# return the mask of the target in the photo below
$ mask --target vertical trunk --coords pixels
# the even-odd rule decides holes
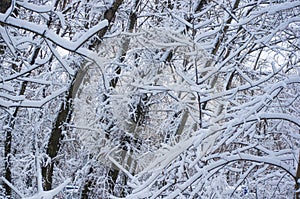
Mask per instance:
[[[11,148],[12,134],[11,129],[10,129],[6,131],[6,136],[4,145],[4,149],[5,165],[5,175],[4,175],[7,181],[11,182],[11,178],[10,161]],[[12,191],[10,187],[6,184],[4,184],[4,188],[7,196],[11,196],[11,191]]]
[[[120,172],[118,168],[111,167],[108,173],[108,174],[110,178],[108,182],[108,192],[111,194],[115,193],[114,192],[115,184],[118,178]],[[104,13],[104,18],[108,20],[110,24],[114,19],[118,9],[123,2],[123,0],[115,0],[111,7]],[[136,10],[139,0],[135,0],[135,5],[131,12],[129,16],[129,21],[127,31],[132,32],[136,23],[137,19],[137,14],[133,11]],[[126,38],[122,44],[120,53],[121,57],[119,58],[120,62],[123,62],[129,47],[130,39]],[[118,76],[121,72],[121,67],[117,66],[114,71],[116,76],[114,77],[110,80],[109,85],[112,89],[116,87],[119,80]],[[88,194],[89,188],[92,184],[91,181],[86,182],[86,183],[82,192],[82,199],[84,199],[88,198]],[[109,27],[107,27],[103,29],[98,33],[99,38],[102,38],[105,34],[108,31]],[[101,41],[97,43],[95,43],[89,48],[91,49],[95,48],[97,49],[100,44]],[[105,97],[108,104],[109,100],[107,96]]]
[[[133,32],[135,26],[137,21],[137,15],[135,11],[136,11],[140,0],[136,0],[135,3],[134,7],[133,7],[131,12],[129,16],[128,23],[127,31],[129,32]],[[109,175],[111,178],[109,182],[109,192],[112,193],[114,192],[114,188],[120,171],[116,168],[111,168],[109,172]],[[123,62],[128,50],[130,42],[130,38],[126,38],[121,47],[121,53],[120,62]],[[110,82],[110,86],[114,89],[117,85],[119,78],[118,76],[121,72],[121,67],[119,66],[117,66],[115,70],[116,77],[113,78]],[[134,163],[131,156],[129,156],[128,158],[127,165],[129,169],[133,163],[134,165]],[[124,151],[122,152],[126,154],[121,155],[122,160],[125,164],[125,157],[127,153],[128,152]],[[120,196],[126,196],[121,193]]]
[[[5,136],[4,150],[5,164],[5,177],[7,181],[12,182],[11,169],[10,161],[10,157],[12,152],[12,130],[14,129],[15,121],[14,121],[17,116],[19,109],[20,108],[16,108],[14,111],[12,116],[10,116],[8,123],[9,128],[7,128]],[[12,191],[11,187],[6,184],[4,184],[4,186],[6,193],[7,196],[11,196],[12,192]],[[28,82],[23,82],[21,86],[21,89],[19,95],[24,95],[26,89],[27,83]]]
[[[1,0],[0,3],[0,13],[5,13],[7,10],[11,5],[11,0]]]
[[[232,22],[233,18],[232,16],[229,16],[225,22],[225,24],[223,28],[220,30],[221,34],[218,38],[217,41],[214,46],[211,52],[212,57],[213,56],[217,55],[217,53],[219,50],[221,46],[223,40],[228,31],[229,27],[229,24]],[[218,76],[214,76],[210,82],[209,83],[211,88],[213,88],[217,82]],[[232,12],[234,13],[235,11],[238,7],[240,3],[240,0],[236,0],[233,5]],[[210,67],[212,64],[213,63],[212,60],[210,60],[206,62],[205,67]],[[207,103],[208,102],[204,102],[201,108],[202,110],[206,109]],[[226,55],[225,60],[229,55],[230,50]],[[201,76],[205,76],[206,75],[206,71],[205,73],[202,73]],[[241,29],[238,29],[238,33],[240,30]]]
[[[65,100],[65,104],[62,104],[59,112],[54,126],[49,139],[47,150],[47,154],[52,160],[50,164],[43,167],[42,169],[42,173],[44,180],[44,190],[51,190],[52,186],[53,176],[53,172],[55,161],[52,161],[56,158],[61,146],[61,140],[63,137],[62,131],[63,129],[61,128],[64,123],[68,123],[71,117],[70,115],[72,111],[72,107],[73,105],[72,101],[74,96],[75,96],[79,86],[80,85],[86,71],[81,71],[80,69],[77,73],[70,86],[68,95]],[[113,21],[116,12],[121,4],[122,4],[123,0],[117,0],[111,5],[113,6],[104,13],[104,18],[108,20],[109,24]],[[102,38],[110,27],[107,27],[98,32],[98,38]],[[95,43],[89,47],[91,48],[96,48],[100,45],[101,41],[97,42],[99,43]],[[86,189],[84,190],[88,190],[88,186]],[[87,182],[87,187],[89,183]]]
[[[90,188],[92,184],[92,181],[89,180],[84,186],[82,191],[81,194],[81,199],[88,199],[89,186]],[[90,175],[93,171],[93,168],[91,167],[89,171]]]
[[[297,191],[296,194],[296,199],[300,199],[300,181],[299,183],[300,179],[300,151],[299,153],[298,164],[296,174],[296,181],[295,190]]]
[[[116,169],[111,168],[109,171],[109,173],[108,173],[110,177],[109,182],[109,193],[113,194],[114,192],[115,183],[116,183],[119,173],[119,171],[120,170]]]
[[[11,4],[11,0],[0,0],[0,13],[5,13],[10,6]],[[5,52],[5,48],[2,44],[0,47],[0,55],[4,54]],[[0,27],[2,25],[1,21],[0,23]]]
[[[57,118],[54,126],[48,143],[47,154],[51,159],[51,163],[42,168],[42,173],[44,180],[44,190],[51,190],[52,186],[52,180],[54,164],[55,162],[53,161],[54,159],[57,155],[60,148],[61,143],[60,142],[63,136],[62,131],[63,129],[61,128],[64,122],[68,122],[68,117],[71,110],[71,92],[67,95],[66,101],[66,105],[62,104]]]
[[[12,152],[12,131],[14,128],[14,119],[16,118],[18,110],[18,108],[16,108],[12,116],[10,116],[8,123],[9,128],[5,131],[5,135],[4,150],[4,156],[5,160],[4,165],[5,171],[4,169],[5,174],[4,175],[7,181],[12,182],[11,169],[10,157]],[[4,188],[7,196],[11,196],[12,192],[12,190],[10,186],[6,184],[4,184]]]
[[[78,90],[78,86],[81,83],[83,76],[82,74],[86,72],[85,70],[79,70],[73,80],[69,88],[69,91],[66,98],[65,99],[65,103],[61,104],[61,107],[57,117],[52,131],[48,142],[48,145],[46,153],[51,159],[51,163],[47,165],[45,165],[42,169],[42,173],[44,181],[44,190],[51,190],[52,186],[52,181],[53,171],[55,163],[54,159],[56,158],[61,146],[61,141],[63,137],[62,130],[63,132],[63,127],[64,123],[68,123],[70,120],[70,115],[72,111],[72,107],[73,105],[72,101]]]

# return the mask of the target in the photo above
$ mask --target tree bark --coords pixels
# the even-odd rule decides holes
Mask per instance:
[[[19,109],[20,108],[16,108],[14,111],[12,116],[10,116],[8,123],[9,128],[5,131],[6,134],[4,146],[5,168],[5,177],[7,181],[12,182],[10,157],[12,152],[12,130],[14,129],[15,121],[14,121],[17,116]],[[6,184],[4,184],[4,188],[7,196],[11,196],[12,192],[12,191],[11,187]],[[27,82],[23,82],[21,86],[21,89],[19,95],[23,95],[25,92],[27,86]]]
[[[6,179],[6,181],[7,179],[10,183],[12,178],[11,177],[10,162],[11,146],[12,138],[12,134],[11,129],[8,129],[6,132],[6,136],[4,145],[4,149],[5,165],[4,163],[5,169],[5,175],[4,175]],[[5,182],[4,185],[5,192],[7,196],[11,196],[12,191],[10,187]]]
[[[11,5],[11,0],[1,0],[0,3],[0,13],[5,13],[7,10]]]
[[[52,180],[54,166],[56,161],[55,159],[60,149],[61,143],[63,136],[62,132],[64,123],[68,123],[70,121],[73,104],[73,102],[72,101],[78,90],[78,86],[81,82],[83,78],[83,74],[87,71],[79,69],[81,70],[78,70],[68,90],[69,90],[64,103],[62,104],[54,125],[53,129],[50,136],[46,153],[51,159],[51,163],[47,165],[44,165],[42,169],[42,173],[44,181],[44,190],[51,190],[52,186],[52,184],[53,178]]]
[[[300,199],[300,181],[299,183],[300,177],[300,154],[299,152],[298,164],[296,174],[296,181],[295,190],[297,191],[296,194],[296,199]]]

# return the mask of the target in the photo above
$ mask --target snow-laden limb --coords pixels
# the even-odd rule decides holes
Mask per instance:
[[[71,179],[70,178],[66,180],[61,184],[55,188],[49,191],[43,191],[39,192],[36,194],[30,197],[22,198],[23,199],[53,199],[54,195],[55,196],[63,190],[71,181]]]
[[[14,96],[7,93],[0,93],[0,97],[6,98],[6,99],[14,101],[21,101],[25,100],[25,96],[24,95],[22,96]]]
[[[110,161],[117,167],[127,175],[130,179],[131,180],[135,179],[134,178],[130,173],[129,171],[128,171],[120,164],[112,157],[108,154],[107,157],[109,160]]]
[[[220,132],[216,131],[218,127],[218,123],[214,123],[209,129],[208,131],[202,131],[199,136],[194,136],[186,140],[181,141],[173,147],[162,148],[155,152],[157,157],[153,159],[151,164],[146,168],[139,174],[138,173],[137,178],[142,175],[146,173],[152,173],[151,177],[147,180],[139,187],[133,191],[133,195],[129,197],[141,195],[145,190],[145,188],[151,186],[155,182],[156,178],[160,175],[160,171],[161,171],[168,167],[172,161],[173,161],[189,148],[194,145],[199,148],[199,152],[197,159],[199,160],[205,156],[211,149],[215,141],[220,134]],[[214,122],[216,121],[211,121]]]
[[[175,18],[179,21],[186,25],[186,26],[190,28],[194,28],[194,24],[192,24],[183,18],[179,16],[175,15],[177,14],[172,13],[172,11],[168,9],[168,12]]]
[[[250,115],[241,120],[237,120],[231,121],[227,124],[218,129],[217,131],[222,131],[227,129],[231,129],[232,127],[236,127],[244,124],[247,123],[255,121],[260,121],[261,119],[270,120],[285,120],[298,126],[299,128],[300,126],[300,124],[299,119],[294,117],[289,114],[281,113],[271,113],[261,112],[263,113],[258,113],[254,115]]]
[[[61,37],[52,31],[45,25],[36,24],[34,23],[19,19],[12,17],[8,17],[5,15],[0,13],[0,22],[8,26],[10,26],[21,29],[26,30],[41,36],[64,49],[70,51],[75,52],[90,38],[98,32],[104,28],[108,26],[108,21],[104,20],[100,22],[96,25],[90,29],[82,36],[74,42]]]
[[[1,177],[1,180],[6,184],[13,190],[18,194],[16,195],[18,195],[22,198],[24,198],[24,195],[14,186],[5,178],[3,177]]]
[[[290,115],[291,114],[279,113],[267,113],[261,112],[263,113],[260,113],[255,116],[251,116],[248,120],[248,121],[259,120],[259,118],[262,119],[271,119],[275,120],[273,119],[280,120],[285,120],[294,124],[298,126],[299,127],[300,127],[300,123],[299,118],[296,118]]]
[[[20,101],[19,100],[21,98],[17,96],[16,95],[14,100],[15,101],[19,101],[19,102],[13,102],[4,100],[0,98],[0,106],[8,108],[15,107],[19,107],[36,108],[41,108],[43,105],[57,97],[63,94],[68,91],[68,87],[64,87],[60,89],[56,91],[55,91],[50,95],[40,100],[29,100],[25,99]]]
[[[10,37],[4,27],[0,26],[0,34],[5,43],[9,49],[11,53],[13,53],[14,56],[16,56],[16,51],[15,53],[14,46],[12,44]]]
[[[234,95],[238,92],[246,90],[257,87],[257,86],[261,85],[265,82],[269,81],[275,74],[269,74],[269,75],[256,81],[252,81],[249,85],[249,83],[247,83],[238,87],[223,91],[224,92],[219,92],[215,94],[213,94],[209,96],[202,97],[200,102],[202,103],[220,98],[224,97],[229,96],[229,97]],[[268,92],[270,94],[276,90],[286,86],[287,84],[300,83],[300,76],[290,76],[284,80],[274,84],[270,87],[266,87],[267,90],[265,91]],[[192,91],[198,92],[197,88],[193,87],[191,87]],[[282,67],[277,70],[280,71],[286,66],[282,66]]]
[[[268,6],[267,6],[251,13],[251,15],[241,19],[238,21],[237,25],[244,25],[250,22],[256,18],[264,14],[274,14],[278,12],[291,9],[300,6],[300,2],[299,1],[295,1],[293,2],[289,2],[281,3],[274,5],[270,6],[272,7]]]
[[[96,67],[98,73],[99,70],[103,81],[104,87],[107,90],[109,87],[109,80],[107,79],[107,75],[105,69],[103,67],[104,64],[107,60],[101,57],[96,53],[92,51],[83,48],[79,48],[77,52],[83,55],[85,55]]]
[[[3,89],[9,92],[13,92],[14,90],[13,86],[12,86],[8,83],[0,83],[0,89]]]
[[[269,34],[264,37],[262,37],[262,38],[255,41],[257,43],[269,43],[272,39],[273,37],[274,39],[275,34],[286,29],[291,23],[296,23],[300,21],[300,17],[292,17],[294,18],[290,18],[285,21],[281,24],[275,29],[273,30],[271,34]]]
[[[17,4],[21,6],[26,9],[39,13],[43,13],[50,12],[54,9],[54,3],[52,3],[49,5],[38,5],[31,3],[30,3],[27,1],[16,1],[16,5]]]
[[[5,182],[3,183],[5,183],[11,187],[22,199],[51,199],[63,190],[71,181],[71,179],[68,179],[64,182],[58,186],[54,189],[49,191],[41,191],[34,195],[29,197],[25,197],[19,190],[3,177],[0,178]]]
[[[34,78],[24,77],[19,77],[18,80],[25,81],[25,82],[29,82],[43,85],[52,85],[53,82],[41,79]]]
[[[34,65],[29,68],[23,70],[18,73],[16,73],[12,75],[0,79],[0,83],[3,83],[14,79],[19,77],[32,71],[40,67],[40,65]]]
[[[183,152],[187,150],[193,143],[198,137],[192,137],[190,138],[182,141],[176,144],[175,146],[166,148],[162,148],[159,150],[155,152],[157,157],[157,158],[151,161],[150,165],[143,170],[142,173],[149,172],[158,171],[163,169],[167,166],[176,158]]]
[[[28,197],[26,197],[13,185],[3,177],[0,178],[7,184],[7,185],[11,187],[11,189],[15,191],[22,199],[52,199],[59,193],[71,182],[71,178],[70,178],[66,180],[61,184],[55,188],[49,191],[44,191],[43,188],[43,182],[41,168],[40,162],[40,158],[38,157],[36,157],[36,173],[38,190],[37,193],[32,196]]]
[[[225,156],[221,159],[215,162],[203,167],[199,172],[194,175],[189,179],[182,184],[177,186],[178,188],[166,197],[164,198],[171,199],[176,198],[182,191],[186,189],[194,183],[195,183],[195,181],[199,179],[204,175],[206,171],[210,172],[217,168],[218,168],[231,162],[243,160],[244,161],[249,161],[253,162],[264,163],[272,165],[284,170],[285,171],[291,176],[294,176],[295,172],[296,172],[294,168],[293,168],[289,165],[283,162],[276,159],[276,157],[268,156],[270,157],[262,157],[249,154],[240,153],[236,155],[228,155],[226,158]],[[199,186],[201,185],[196,185]]]
[[[52,45],[50,42],[46,42],[48,43],[48,46],[51,51],[56,58],[59,62],[65,69],[69,74],[73,76],[75,75],[75,71],[70,67],[69,68],[69,64],[65,62],[67,61],[63,60],[58,52]]]

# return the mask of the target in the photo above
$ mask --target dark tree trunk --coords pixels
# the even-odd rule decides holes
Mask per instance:
[[[44,190],[51,190],[52,186],[52,182],[53,170],[55,162],[54,159],[57,155],[60,149],[61,143],[60,143],[63,137],[62,132],[62,126],[64,123],[68,123],[71,117],[72,108],[73,104],[72,101],[75,96],[79,86],[80,86],[81,82],[84,77],[83,73],[87,72],[85,71],[79,70],[73,80],[70,86],[68,95],[65,100],[65,104],[62,104],[53,129],[50,136],[47,149],[47,155],[51,158],[51,162],[49,165],[45,165],[42,169],[42,173],[44,181]],[[123,1],[124,0],[116,0],[113,4],[111,8],[106,11],[104,15],[108,21],[110,25],[114,17],[117,10]],[[101,30],[97,34],[99,38],[103,38],[109,27],[106,27]],[[99,43],[95,43],[89,47],[91,48],[96,48],[100,45],[101,41]]]
[[[299,183],[300,177],[300,155],[299,153],[298,164],[296,174],[296,181],[295,190],[299,192],[296,192],[296,199],[300,199],[300,181]]]
[[[15,123],[15,119],[17,116],[19,109],[20,108],[16,108],[14,111],[12,116],[8,119],[8,123],[7,123],[9,127],[6,131],[4,147],[5,167],[5,177],[7,181],[12,182],[11,169],[10,161],[10,157],[12,153],[12,130],[14,129]],[[4,188],[7,196],[11,196],[12,192],[12,189],[6,184],[4,184]],[[23,82],[21,86],[21,89],[19,95],[23,95],[25,92],[27,86],[27,82]]]
[[[11,129],[10,129],[6,131],[6,136],[4,145],[4,149],[5,165],[5,175],[4,175],[7,181],[11,182],[11,177],[10,162],[11,146],[12,138],[12,134]],[[6,184],[4,184],[4,188],[6,193],[6,196],[11,196],[11,191],[12,191],[10,187]]]
[[[65,99],[65,104],[62,104],[54,125],[53,129],[50,136],[46,153],[51,159],[51,163],[47,165],[44,165],[42,169],[42,173],[44,181],[44,190],[51,190],[52,186],[52,180],[54,165],[57,160],[55,160],[60,149],[61,143],[63,136],[62,132],[64,123],[68,123],[70,119],[70,114],[72,110],[72,101],[73,91],[78,90],[73,86],[76,85],[77,75],[81,72],[77,72],[77,74],[70,86],[68,94],[66,98]]]
[[[115,17],[117,11],[123,2],[123,0],[115,0],[110,8],[105,11],[104,15],[104,19],[107,19],[110,25],[111,23],[112,23]],[[109,170],[109,174],[108,174],[111,178],[109,181],[109,192],[112,193],[114,189],[114,186],[118,176],[119,172],[118,170],[112,168]],[[84,187],[81,194],[81,198],[84,199],[88,199],[88,194],[90,186],[93,184],[91,180],[88,180],[84,186]],[[100,38],[104,38],[102,37],[106,34],[110,27],[111,26],[109,25],[98,32],[97,36]],[[97,50],[97,49],[101,43],[101,40],[94,42],[93,44],[89,46],[89,49],[93,49]],[[118,78],[113,78],[109,83],[109,84],[111,87],[115,87],[118,81]],[[115,70],[116,75],[121,73],[121,69],[122,68],[118,67]]]
[[[5,13],[7,10],[11,5],[11,0],[1,0],[0,3],[0,13]]]

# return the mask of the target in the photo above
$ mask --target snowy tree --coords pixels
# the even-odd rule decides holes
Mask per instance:
[[[285,0],[248,1],[244,0],[222,1],[199,0],[149,1],[103,0],[65,1],[1,1],[0,28],[0,46],[1,60],[0,97],[2,136],[4,140],[3,190],[3,196],[40,198],[49,193],[63,197],[99,198],[280,198],[284,197],[299,198],[299,179],[300,175],[299,152],[300,107],[299,94],[299,38],[300,34],[299,1]],[[63,189],[67,184],[78,193],[70,193]]]
[[[294,14],[299,2],[272,3],[273,8],[267,7],[269,2],[259,4],[236,1],[229,3],[204,2],[194,3],[181,1],[180,3],[154,3],[155,10],[162,10],[151,15],[152,7],[139,14],[143,29],[136,29],[134,34],[126,33],[131,39],[131,46],[123,59],[119,59],[119,50],[113,50],[113,60],[106,62],[107,74],[117,71],[110,68],[118,68],[115,78],[118,82],[110,87],[109,96],[110,102],[103,105],[103,92],[82,99],[91,99],[89,108],[97,107],[99,113],[93,116],[90,121],[81,118],[83,123],[89,124],[90,128],[82,129],[80,135],[84,145],[103,162],[110,163],[124,173],[125,177],[119,177],[119,184],[129,181],[133,184],[133,191],[127,197],[168,197],[172,198],[185,196],[194,197],[207,196],[232,197],[241,194],[270,198],[282,195],[293,195],[293,181],[298,160],[298,136],[294,137],[299,131],[297,94],[289,100],[285,97],[289,92],[297,93],[298,75],[297,54],[289,49],[298,45],[296,41],[299,36],[297,29],[298,16]],[[282,127],[293,131],[293,137],[279,131]],[[116,44],[109,43],[109,48],[122,44],[114,34]],[[213,188],[211,182],[220,182],[220,186]],[[104,120],[102,113],[106,113],[109,119]],[[293,102],[284,105],[283,99]],[[282,108],[289,106],[296,112]],[[269,178],[264,178],[268,172],[272,173]],[[279,184],[286,188],[277,190]],[[147,23],[141,19],[147,15]],[[104,49],[103,54],[112,51]],[[106,82],[100,81],[100,88]],[[114,135],[111,139],[106,133]],[[99,114],[99,121],[94,120]],[[121,192],[115,188],[116,194]],[[239,192],[243,186],[244,192]],[[266,193],[265,187],[270,187]],[[280,159],[281,154],[286,158]]]
[[[12,183],[17,187],[22,187],[21,192],[25,192],[25,196],[35,192],[36,179],[35,158],[34,154],[38,152],[43,158],[43,167],[42,172],[44,179],[44,187],[46,191],[51,189],[54,164],[64,131],[63,122],[67,122],[67,117],[70,113],[72,88],[73,83],[77,80],[77,70],[82,62],[81,56],[86,56],[82,46],[88,39],[107,26],[107,21],[100,22],[93,27],[89,27],[75,32],[71,21],[65,21],[65,16],[72,17],[70,9],[76,9],[64,2],[55,1],[31,2],[13,1],[10,7],[1,16],[1,40],[3,40],[1,62],[1,106],[4,110],[2,116],[3,131],[5,138],[5,180]],[[7,197],[11,195],[11,186],[7,183],[3,183]],[[34,146],[35,138],[38,137],[38,144]],[[65,180],[59,177],[58,181]],[[73,54],[77,51],[83,51],[79,53]]]

